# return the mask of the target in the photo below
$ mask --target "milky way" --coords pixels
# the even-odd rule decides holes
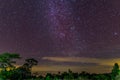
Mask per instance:
[[[119,42],[119,12],[119,8],[115,5],[115,1],[113,6],[112,1],[103,1],[105,0],[98,1],[92,0],[94,1],[84,0],[86,1],[80,0],[47,0],[35,1],[29,0],[31,1],[23,0],[19,1],[13,0],[10,1],[1,1],[0,10],[1,18],[0,16],[1,36],[1,52],[6,51],[15,51],[21,53],[28,54],[28,53],[32,54],[33,52],[39,55],[39,54],[42,55],[42,53],[51,54],[62,55],[76,55],[76,54],[80,56],[82,55],[86,56],[84,54],[85,52],[88,57],[89,50],[88,52],[85,50],[91,49],[100,50],[96,48],[100,48],[106,45],[106,47],[108,43],[112,45]]]
[[[79,42],[79,34],[77,30],[76,32],[76,27],[75,23],[74,18],[73,8],[71,7],[72,3],[68,1],[60,0],[54,1],[50,0],[52,1],[48,1],[47,4],[48,9],[46,10],[48,18],[47,16],[47,18],[50,23],[50,29],[49,29],[51,36],[54,40],[55,42],[55,46],[59,48],[61,51],[59,52],[61,52],[66,55],[66,54],[69,55],[71,54],[71,53],[68,53],[72,50],[72,56],[77,53],[76,52],[77,49],[82,50],[80,49],[84,47],[83,42],[82,44],[80,40]]]
[[[0,0],[0,52],[14,52],[19,53],[24,57],[35,57],[35,58],[40,60],[40,63],[44,63],[45,61],[41,58],[45,59],[47,58],[48,60],[52,58],[57,59],[52,57],[58,57],[56,58],[61,59],[61,57],[67,57],[69,61],[68,57],[77,57],[98,58],[119,58],[120,56],[120,6],[120,1],[116,0]],[[53,62],[46,61],[46,62],[47,63],[53,64]],[[70,63],[71,65],[76,63]],[[70,58],[70,59],[74,59],[75,58]]]

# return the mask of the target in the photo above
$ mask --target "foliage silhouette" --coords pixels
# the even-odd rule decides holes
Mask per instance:
[[[25,59],[25,60],[24,64],[18,67],[14,67],[16,66],[14,65],[16,62],[15,60],[20,58],[20,55],[18,54],[12,53],[14,54],[8,53],[2,53],[4,54],[0,54],[0,65],[1,69],[0,74],[0,80],[120,80],[120,74],[119,65],[116,63],[115,63],[111,72],[111,73],[95,74],[91,74],[84,71],[83,71],[80,73],[75,73],[71,71],[73,70],[68,69],[68,71],[66,72],[60,73],[62,72],[58,72],[58,74],[54,74],[48,73],[44,76],[40,75],[35,74],[37,75],[32,74],[32,67],[38,64],[38,61],[33,58],[31,58]]]
[[[12,68],[15,66],[11,64],[15,63],[14,64],[17,62],[13,60],[15,59],[19,59],[20,58],[19,54],[17,54],[13,53],[13,54],[8,53],[4,53],[0,55],[0,67],[6,70],[6,68],[9,68],[7,67]]]
[[[119,67],[118,63],[115,63],[112,70],[111,76],[113,80],[115,80],[115,78],[119,73]]]

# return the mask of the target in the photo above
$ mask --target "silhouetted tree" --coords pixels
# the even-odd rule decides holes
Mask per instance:
[[[30,59],[26,59],[25,62],[24,66],[27,66],[28,68],[32,68],[33,66],[38,64],[38,61],[33,58],[28,58]]]
[[[12,70],[16,69],[14,68],[16,67],[12,64],[15,64],[17,62],[14,60],[20,58],[20,55],[15,53],[10,54],[12,53],[4,53],[0,55],[0,68],[2,69],[0,73],[0,77],[5,78],[3,79],[10,78],[13,73]],[[8,69],[10,70],[7,70]]]
[[[11,64],[15,64],[17,62],[13,59],[19,59],[20,57],[20,55],[15,53],[11,54],[12,53],[4,53],[0,55],[0,66],[3,70],[7,70],[5,69],[9,67],[10,68],[15,67],[15,66]]]
[[[119,67],[118,63],[115,63],[113,67],[111,75],[113,80],[115,80],[115,78],[119,73]]]
[[[19,80],[30,78],[32,76],[31,73],[31,69],[33,66],[38,64],[38,61],[32,58],[28,58],[30,59],[26,59],[24,64],[21,66],[17,68],[15,72],[16,72],[16,74],[20,75],[16,77],[18,78],[16,79],[21,79]]]

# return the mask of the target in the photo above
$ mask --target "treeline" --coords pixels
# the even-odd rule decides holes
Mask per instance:
[[[38,61],[33,58],[31,58],[25,59],[24,63],[22,63],[24,64],[18,67],[15,66],[16,62],[17,59],[21,59],[20,55],[15,53],[2,53],[4,54],[0,54],[0,80],[120,80],[120,73],[119,66],[116,62],[114,65],[112,71],[111,69],[111,73],[95,74],[91,74],[84,71],[80,73],[75,73],[70,70],[70,69],[66,72],[61,72],[63,73],[58,72],[58,74],[54,74],[48,73],[44,76],[40,75],[39,76],[34,74],[32,74],[32,67],[38,64]]]
[[[14,53],[10,54],[12,53],[2,53],[4,54],[0,54],[0,70],[1,68],[0,73],[0,80],[24,80],[30,78],[32,78],[32,75],[31,70],[33,66],[38,64],[38,61],[33,58],[31,58],[25,59],[25,60],[24,64],[18,67],[15,66],[16,62],[16,60],[21,58],[19,54]]]

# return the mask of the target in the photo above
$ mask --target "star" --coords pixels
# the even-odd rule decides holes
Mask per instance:
[[[60,33],[59,36],[60,38],[64,38],[66,36],[65,33]]]
[[[115,37],[116,36],[118,35],[118,32],[115,32],[113,33]]]

